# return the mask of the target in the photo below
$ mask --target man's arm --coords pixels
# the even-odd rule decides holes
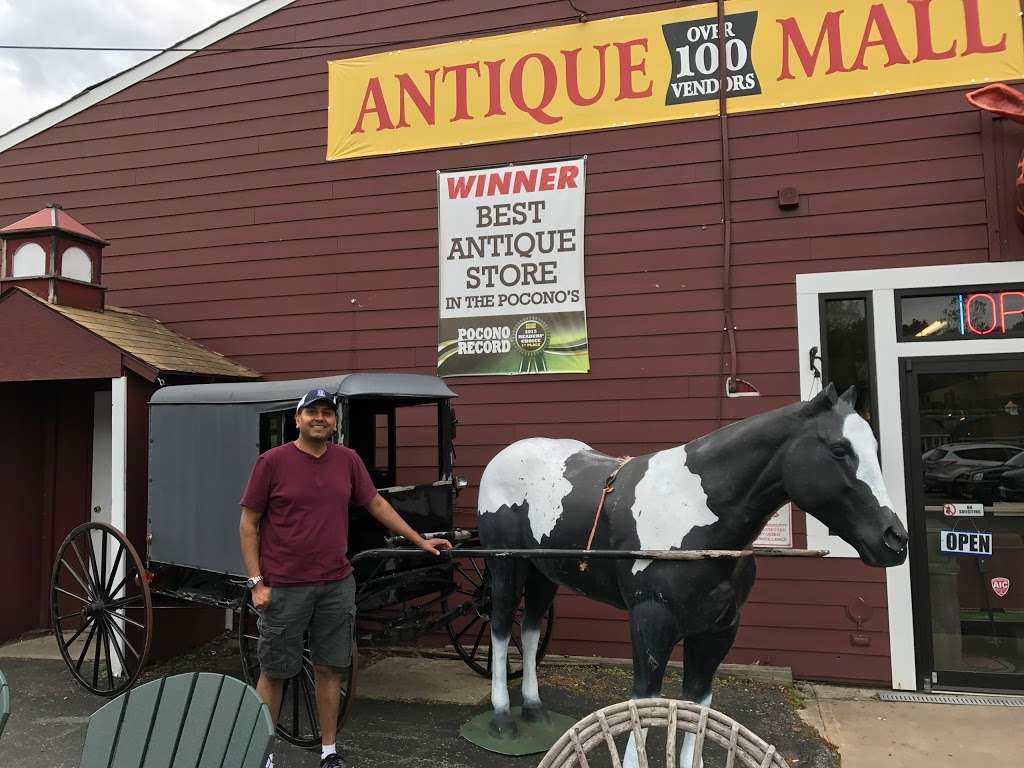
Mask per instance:
[[[239,530],[241,551],[244,566],[249,577],[253,577],[261,574],[259,558],[260,522],[262,514],[248,507],[242,506]],[[265,583],[261,582],[252,589],[252,598],[254,607],[259,610],[265,607],[270,601],[270,589]]]
[[[402,536],[423,550],[436,555],[440,554],[439,550],[451,549],[452,545],[447,539],[439,538],[425,539],[409,526],[386,500],[378,493],[365,507],[373,517],[394,533]]]

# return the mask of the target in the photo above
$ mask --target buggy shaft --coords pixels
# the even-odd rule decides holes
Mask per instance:
[[[753,556],[822,557],[828,554],[827,550],[750,549],[740,550],[587,550],[565,549],[493,549],[460,548],[442,551],[442,557],[465,558],[491,557],[498,558],[555,559],[636,559],[680,561],[689,561],[713,559],[735,559]],[[382,548],[362,551],[350,559],[354,563],[363,559],[419,556],[427,555],[420,549]]]

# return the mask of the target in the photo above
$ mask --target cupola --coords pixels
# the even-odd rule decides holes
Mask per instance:
[[[9,287],[19,286],[34,293],[50,303],[98,311],[103,311],[105,289],[102,285],[102,250],[108,243],[66,212],[57,203],[51,205],[0,230],[1,249],[0,254],[0,294]]]

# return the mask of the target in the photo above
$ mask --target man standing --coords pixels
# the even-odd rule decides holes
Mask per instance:
[[[406,523],[376,489],[361,459],[349,448],[329,442],[337,427],[336,400],[322,388],[308,392],[298,403],[295,414],[298,439],[267,451],[257,459],[241,501],[240,529],[241,550],[254,606],[260,613],[258,651],[261,672],[257,688],[276,725],[285,682],[301,670],[304,633],[308,630],[315,680],[316,705],[322,739],[321,768],[347,768],[335,744],[339,710],[342,673],[351,663],[355,608],[355,584],[347,554],[349,504],[364,506],[383,525],[435,556],[452,545],[445,539],[424,539]]]

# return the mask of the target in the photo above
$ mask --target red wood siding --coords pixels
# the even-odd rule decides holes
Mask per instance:
[[[28,579],[34,585],[42,567],[42,529],[44,433],[36,414],[25,408],[25,404],[37,392],[32,384],[0,383],[0,408],[5,415],[5,439],[0,442],[0,491],[3,495],[4,507],[0,522],[4,532],[0,539],[0,579],[10,587],[5,591],[4,608],[0,613],[0,643],[37,627],[40,597],[40,590],[12,588]]]
[[[584,377],[453,378],[460,415],[457,468],[475,484],[486,461],[511,440],[532,435],[572,436],[615,454],[640,454],[690,440],[728,421],[798,399],[794,275],[805,272],[971,262],[1010,257],[991,234],[994,181],[986,176],[986,155],[994,157],[985,118],[968,106],[958,90],[734,117],[730,120],[733,182],[733,287],[740,373],[761,389],[762,398],[724,401],[722,211],[718,122],[701,120],[332,163],[325,163],[327,60],[340,55],[320,49],[194,55],[0,155],[0,221],[12,221],[55,199],[111,243],[104,256],[109,303],[137,309],[276,379],[364,369],[435,370],[437,301],[436,170],[587,154],[586,286],[592,372]],[[888,680],[884,576],[855,562],[765,562],[732,658],[790,665],[798,676]],[[477,35],[487,30],[569,21],[561,0],[416,2],[340,3],[301,0],[223,41],[223,47],[287,44],[398,47],[427,36]],[[626,625],[598,605],[566,596],[555,649],[628,656]],[[851,646],[844,606],[859,596],[875,609],[868,648]],[[587,0],[591,18],[648,6],[639,0]],[[800,190],[800,209],[781,212],[775,198],[783,185]],[[426,434],[420,447],[408,446],[404,461],[433,461]],[[475,497],[472,487],[460,500],[468,522]]]
[[[0,381],[106,378],[121,375],[121,355],[119,350],[36,300],[19,292],[7,294],[0,303],[0,327],[3,333],[3,352],[0,356]]]

